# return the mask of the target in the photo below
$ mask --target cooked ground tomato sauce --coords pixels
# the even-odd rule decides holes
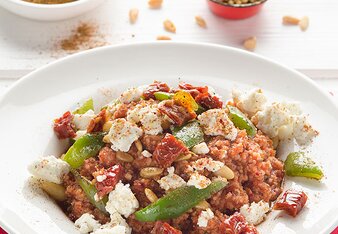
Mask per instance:
[[[232,132],[236,133],[233,139],[222,133],[222,124],[231,122],[226,112],[213,111],[225,107],[220,97],[210,92],[207,86],[195,86],[182,82],[177,89],[172,89],[165,83],[155,82],[142,90],[132,89],[122,94],[119,100],[108,106],[90,120],[86,132],[94,134],[103,132],[103,125],[108,121],[112,122],[110,130],[104,133],[102,148],[93,156],[81,159],[84,163],[75,171],[96,189],[95,201],[104,197],[121,201],[122,209],[117,203],[114,208],[106,208],[107,212],[98,207],[78,183],[73,170],[62,177],[66,195],[65,212],[72,221],[76,221],[85,213],[91,214],[101,225],[116,222],[109,213],[115,209],[126,223],[121,225],[127,228],[125,233],[178,234],[182,233],[209,234],[258,234],[255,226],[249,222],[244,215],[239,212],[243,205],[261,202],[268,204],[275,201],[282,191],[282,182],[284,177],[283,162],[277,158],[272,140],[258,129],[254,136],[248,136],[246,130],[242,130],[234,125],[224,127],[235,128]],[[218,180],[226,181],[227,185],[190,209],[170,219],[142,222],[136,217],[135,212],[144,208],[178,188],[184,186],[194,186],[201,190]],[[204,135],[199,132],[190,132],[186,128],[178,133],[177,129],[193,121],[199,122],[201,116],[174,101],[171,95],[181,89],[189,92],[195,101],[204,108],[203,123],[209,125],[208,134],[203,130],[206,126],[198,125]],[[305,204],[307,197],[304,192],[287,191],[276,204],[274,208],[286,210],[291,216],[296,216]],[[54,121],[54,130],[60,139],[75,138],[77,128],[72,121],[72,114],[68,111],[60,118]],[[156,100],[154,93],[159,92],[168,93],[168,100]],[[110,199],[106,205],[115,204]],[[124,195],[119,195],[118,187]],[[122,201],[126,196],[130,200]],[[124,118],[124,122],[116,121]],[[188,141],[190,149],[185,145]]]

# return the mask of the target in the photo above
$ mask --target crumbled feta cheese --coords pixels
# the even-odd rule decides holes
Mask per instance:
[[[136,124],[128,122],[124,119],[121,118],[113,120],[112,125],[109,131],[108,136],[111,143],[112,143],[111,148],[116,151],[119,151],[128,152],[133,142],[137,140],[143,133],[142,129],[139,128]]]
[[[117,211],[118,212],[122,215],[126,217],[135,212],[138,207],[139,207],[139,203],[135,196],[131,190],[129,184],[124,185],[121,181],[115,186],[115,189],[109,193],[109,199],[106,205],[106,210],[111,214],[112,214]]]
[[[207,157],[208,158],[201,158],[193,162],[192,161],[192,165],[193,169],[200,171],[206,169],[209,171],[214,172],[218,171],[220,169],[224,166],[224,163],[219,161],[217,161]]]
[[[159,111],[157,107],[157,105],[150,105],[152,106],[147,105],[137,104],[133,110],[129,110],[127,114],[127,120],[134,123],[137,123],[141,122],[142,126],[143,129],[146,134],[155,135],[162,133],[163,130],[161,125],[163,120],[163,116],[162,115]]]
[[[126,227],[118,225],[111,227],[112,226],[105,227],[105,225],[104,225],[99,229],[98,229],[91,234],[125,234],[129,233],[127,232]]]
[[[76,140],[80,138],[86,134],[88,132],[85,130],[79,130],[76,132],[76,136],[72,139]]]
[[[142,154],[142,156],[147,158],[151,158],[151,156],[154,156],[147,150],[143,150],[141,154]]]
[[[126,103],[126,104],[130,103],[134,101],[139,101],[143,93],[143,89],[142,87],[138,87],[136,88],[130,88],[126,90],[126,91],[122,93],[119,99],[122,103]]]
[[[266,216],[266,214],[269,210],[269,204],[263,201],[259,201],[258,203],[253,202],[250,206],[247,204],[243,205],[240,209],[240,213],[244,216],[245,216],[247,222],[254,225],[257,225],[263,221]]]
[[[207,210],[201,212],[198,218],[197,226],[198,225],[200,227],[207,227],[208,223],[208,221],[212,219],[213,217],[214,219],[214,214],[210,208],[205,209]]]
[[[78,130],[86,130],[91,120],[96,116],[93,110],[88,110],[86,113],[82,114],[74,114],[73,122]]]
[[[226,110],[222,109],[211,109],[205,112],[204,112],[198,116],[198,119],[202,127],[204,132],[206,135],[217,136],[217,135],[224,136],[226,139],[233,140],[237,137],[237,130],[233,123],[230,120],[227,115]]]
[[[88,213],[85,213],[79,218],[75,221],[75,225],[78,229],[80,233],[85,234],[92,232],[100,228],[101,226],[101,224],[96,220],[95,220],[93,215]]]
[[[266,105],[267,99],[261,89],[254,89],[249,92],[250,93],[245,93],[245,94],[238,90],[233,90],[232,95],[234,101],[236,105],[241,111],[245,113],[250,117],[254,115],[259,111],[263,110],[265,103]]]
[[[124,226],[125,228],[125,234],[131,234],[132,230],[129,226],[125,219],[124,219],[117,211],[110,215],[110,217],[111,221],[110,221],[109,225],[114,226],[118,225],[120,226]]]
[[[268,106],[263,110],[258,112],[253,118],[256,123],[257,121],[257,127],[271,138],[275,138],[281,140],[286,139],[290,139],[295,138],[298,144],[302,145],[306,145],[310,143],[314,137],[318,135],[318,132],[311,127],[306,118],[302,113],[298,104],[294,103],[274,103]]]
[[[204,142],[201,143],[196,145],[192,148],[192,152],[196,153],[197,154],[205,154],[209,153],[209,149],[206,143]]]
[[[195,172],[191,174],[190,178],[187,183],[188,186],[194,186],[199,189],[203,189],[207,187],[207,186],[211,184],[211,180],[206,177],[196,172]]]
[[[163,177],[159,180],[157,181],[162,189],[166,190],[166,191],[170,189],[175,189],[186,185],[186,182],[179,176],[175,174],[174,173],[174,167],[169,167],[167,170],[169,174],[168,175]]]
[[[98,175],[96,178],[97,182],[102,182],[108,177],[105,175]]]
[[[42,157],[32,162],[33,163],[28,166],[28,171],[34,176],[41,179],[51,182],[59,184],[63,183],[62,182],[62,177],[69,172],[69,165],[64,161],[54,156],[45,156],[47,157]]]

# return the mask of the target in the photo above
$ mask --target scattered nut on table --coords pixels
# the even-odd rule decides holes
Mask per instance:
[[[195,16],[196,23],[201,27],[204,28],[208,27],[207,26],[206,22],[203,17],[199,16]]]
[[[284,16],[283,19],[283,24],[286,25],[298,25],[300,21],[301,20],[297,18],[292,16]]]
[[[255,50],[257,42],[257,41],[256,37],[249,37],[251,38],[247,38],[244,42],[243,45],[245,49],[252,51]]]
[[[168,36],[162,35],[158,36],[157,35],[157,40],[170,40],[172,39]]]
[[[176,33],[176,28],[173,22],[168,19],[163,22],[163,23],[165,30],[169,32]]]
[[[306,16],[304,17],[300,20],[299,25],[302,31],[306,31],[309,25],[309,18]]]
[[[129,15],[129,19],[130,23],[134,24],[137,20],[139,12],[140,11],[136,8],[132,8],[131,10],[130,8]]]
[[[160,8],[162,6],[163,0],[149,0],[148,3],[149,7],[152,8],[157,9],[155,8]]]

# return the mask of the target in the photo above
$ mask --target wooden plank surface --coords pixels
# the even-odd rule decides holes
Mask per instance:
[[[28,20],[14,15],[0,8],[0,77],[12,76],[17,77],[67,54],[56,49],[60,40],[65,37],[81,22],[93,22],[99,25],[100,32],[104,35],[110,44],[144,41],[154,41],[158,34],[167,34],[177,41],[189,41],[206,42],[239,47],[244,39],[250,36],[256,36],[258,41],[256,53],[266,56],[315,77],[338,77],[338,27],[334,27],[334,22],[338,22],[338,0],[332,0],[268,0],[261,13],[256,16],[246,20],[237,21],[225,20],[215,16],[209,11],[205,0],[165,0],[161,10],[152,10],[147,7],[147,0],[107,0],[105,4],[93,11],[80,17],[65,21],[48,23]],[[300,17],[306,15],[310,17],[310,26],[307,32],[301,32],[297,26],[282,26],[281,18],[288,14]],[[177,34],[171,35],[163,30],[162,21],[167,18],[171,19],[177,26]],[[128,21],[128,12],[131,7],[136,7],[140,10],[139,21],[134,25],[130,25]],[[194,15],[201,15],[207,20],[208,29],[199,28],[194,21]]]

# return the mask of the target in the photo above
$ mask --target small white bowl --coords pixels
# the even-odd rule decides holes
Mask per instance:
[[[60,4],[40,4],[27,2],[20,0],[0,0],[0,6],[1,6],[11,12],[23,17],[32,19],[36,20],[47,21],[55,21],[62,20],[78,16],[84,13],[93,9],[105,1],[106,0],[79,0],[72,2]]]

